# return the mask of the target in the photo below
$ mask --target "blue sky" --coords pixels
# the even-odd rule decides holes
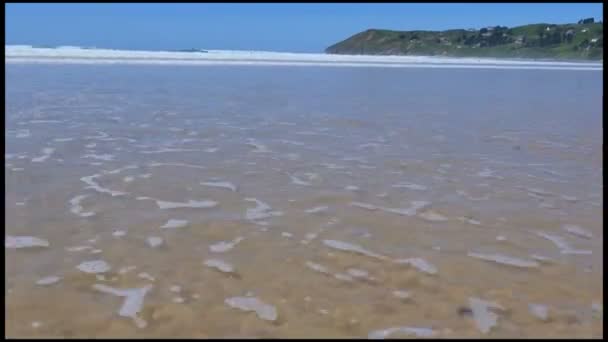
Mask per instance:
[[[476,28],[493,25],[512,26],[538,22],[559,23],[575,22],[585,16],[603,20],[602,3],[590,4],[431,4],[317,4],[311,3],[291,4],[151,4],[6,4],[6,44],[91,46],[120,49],[174,49],[191,48],[309,52],[322,52],[324,48],[351,35],[369,28],[378,28],[400,30],[439,30],[457,28]]]

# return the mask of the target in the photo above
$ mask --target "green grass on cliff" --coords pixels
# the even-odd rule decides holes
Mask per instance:
[[[527,58],[546,59],[597,60],[603,59],[603,23],[573,24],[565,24],[559,25],[541,23],[509,28],[500,26],[475,30],[458,29],[443,31],[398,31],[371,29],[357,34],[326,49],[326,53],[339,54],[400,55],[437,55],[461,57]]]

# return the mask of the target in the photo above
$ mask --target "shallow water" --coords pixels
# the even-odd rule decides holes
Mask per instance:
[[[551,70],[404,69],[266,66],[32,65],[6,64],[5,236],[23,248],[6,245],[6,337],[448,337],[603,337],[603,280],[602,77],[599,71]],[[36,237],[49,243],[32,247],[13,237]],[[84,262],[107,262],[91,273],[77,268]]]

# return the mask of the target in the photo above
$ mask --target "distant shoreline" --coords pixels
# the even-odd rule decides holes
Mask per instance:
[[[546,60],[517,58],[493,58],[426,56],[345,55],[248,51],[206,50],[206,52],[122,50],[118,50],[72,47],[48,48],[39,48],[21,45],[6,45],[5,50],[5,63],[22,63],[107,64],[141,64],[226,65],[278,65],[356,67],[466,68],[518,69],[579,70],[602,70],[603,63],[596,61],[582,61]]]

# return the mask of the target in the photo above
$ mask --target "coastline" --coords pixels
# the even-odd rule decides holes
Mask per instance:
[[[23,45],[5,45],[5,63],[18,63],[115,64],[226,65],[279,65],[302,66],[373,67],[399,67],[456,68],[529,69],[590,70],[599,71],[603,70],[603,62],[548,60],[510,59],[461,57],[430,56],[372,55],[343,55],[320,53],[295,53],[256,51],[208,50],[204,53],[131,50],[119,50],[72,47],[44,48],[39,48]]]

